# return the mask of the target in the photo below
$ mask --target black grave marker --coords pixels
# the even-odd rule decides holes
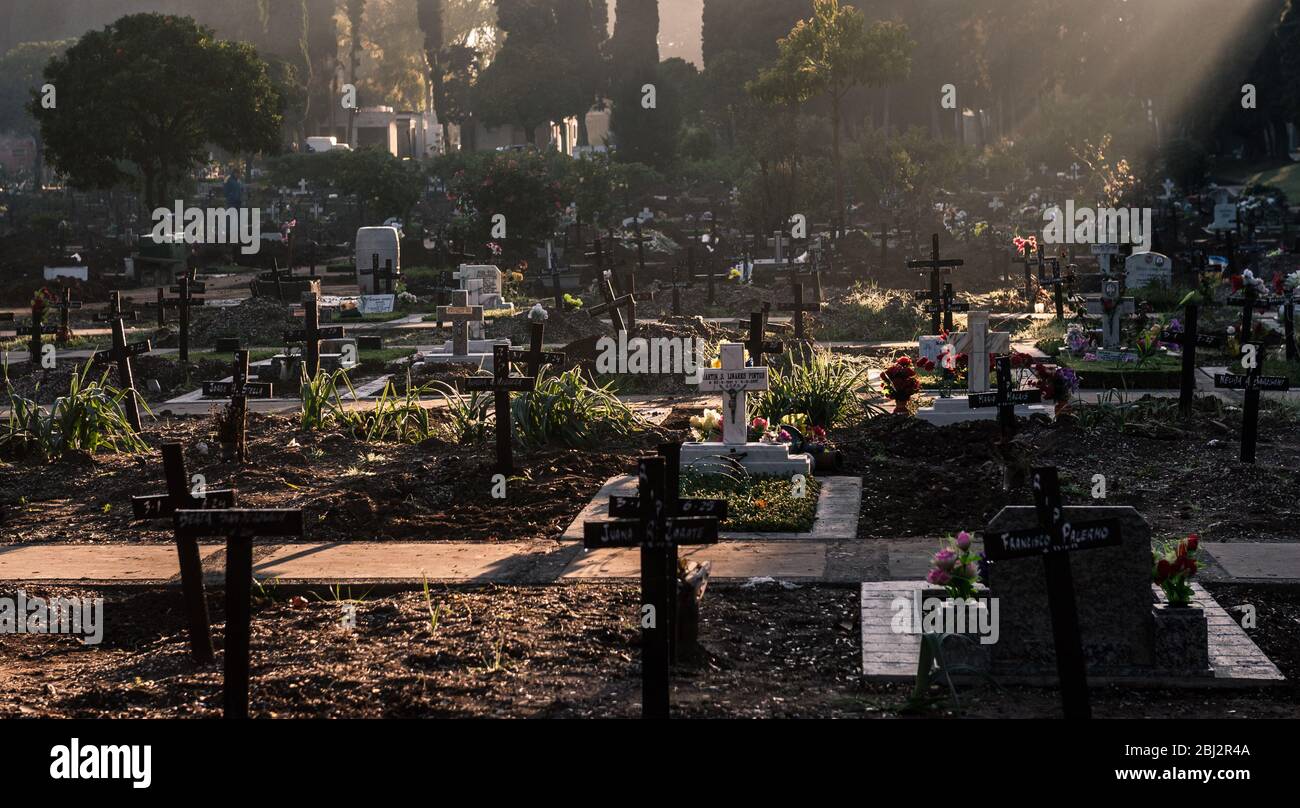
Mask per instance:
[[[1260,368],[1262,363],[1265,347],[1260,344],[1242,344],[1243,355],[1247,352],[1248,345],[1253,346],[1256,361],[1250,366],[1245,375],[1224,373],[1215,374],[1214,384],[1217,389],[1243,390],[1244,398],[1240,458],[1242,463],[1255,463],[1258,434],[1258,420],[1261,392],[1268,391],[1284,392],[1290,389],[1289,378],[1284,376],[1262,376]]]
[[[1227,342],[1224,336],[1199,333],[1199,304],[1190,301],[1184,306],[1183,331],[1161,330],[1160,340],[1182,346],[1182,361],[1180,387],[1180,412],[1183,417],[1190,417],[1196,383],[1196,352],[1198,347],[1219,348]]]
[[[238,462],[247,462],[246,430],[248,398],[271,398],[273,394],[273,387],[271,383],[248,381],[249,364],[249,350],[241,349],[235,352],[232,370],[232,381],[205,381],[202,386],[202,395],[206,398],[230,398],[229,417],[234,424],[235,434],[235,457]]]
[[[749,337],[743,343],[754,367],[766,366],[765,354],[779,354],[784,350],[783,342],[766,340],[767,319],[770,305],[765,303],[761,311],[757,312],[751,312],[749,323]]]
[[[224,718],[247,718],[249,703],[249,646],[251,623],[252,540],[259,537],[286,536],[302,537],[303,531],[302,511],[294,509],[221,509],[215,510],[177,510],[173,516],[174,531],[178,542],[213,536],[224,536],[226,540],[226,620],[224,654],[224,689],[223,698]]]
[[[1041,403],[1041,390],[1012,390],[1011,359],[1009,355],[1001,355],[995,358],[996,392],[975,393],[968,397],[969,409],[977,409],[997,406],[998,410],[998,418],[1004,440],[1009,438],[1016,429],[1015,405]]]
[[[512,438],[513,424],[509,397],[512,392],[529,392],[534,389],[536,380],[534,376],[518,377],[510,375],[511,350],[508,343],[497,343],[494,347],[494,364],[492,377],[471,377],[464,380],[465,389],[473,391],[492,391],[495,397],[495,422],[497,450],[496,471],[503,474],[513,474]]]
[[[511,361],[522,363],[526,366],[528,375],[537,378],[543,365],[563,365],[566,359],[564,352],[548,352],[543,350],[545,320],[535,319],[530,321],[530,346],[528,350],[516,349],[510,349],[510,355]]]
[[[926,310],[932,315],[932,333],[939,334],[941,309],[937,307],[941,304],[942,297],[941,282],[941,275],[951,273],[952,268],[965,265],[963,259],[941,259],[940,254],[939,234],[932,234],[931,258],[923,260],[912,260],[907,262],[907,268],[930,272],[930,287],[927,299],[937,308]],[[948,321],[952,322],[949,314]]]
[[[341,326],[321,327],[319,323],[319,302],[315,295],[311,293],[303,303],[304,317],[304,328],[284,331],[283,338],[286,344],[302,344],[304,368],[307,379],[314,379],[320,371],[320,341],[327,339],[342,339],[345,335],[345,329]]]
[[[804,312],[821,312],[822,305],[820,301],[806,303],[804,296],[804,285],[800,283],[793,283],[793,302],[779,307],[777,311],[793,313],[795,341],[801,344],[805,341],[805,331]]]
[[[128,421],[137,433],[142,428],[139,410],[138,394],[135,390],[131,358],[151,351],[151,344],[148,340],[130,344],[126,342],[125,326],[121,320],[113,320],[112,325],[112,346],[110,350],[96,352],[92,358],[95,363],[116,362],[119,388],[125,392],[124,407]]]

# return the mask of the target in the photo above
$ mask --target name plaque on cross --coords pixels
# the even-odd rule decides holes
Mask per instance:
[[[746,367],[744,363],[744,345],[740,343],[724,343],[720,348],[722,368],[709,368],[701,370],[700,391],[723,392],[723,443],[728,444],[746,444],[748,433],[746,392],[766,390],[768,386],[768,367]]]

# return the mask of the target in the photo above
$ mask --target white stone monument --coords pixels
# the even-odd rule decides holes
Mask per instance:
[[[1154,252],[1146,252],[1132,254],[1125,261],[1125,283],[1127,288],[1132,289],[1145,287],[1154,283],[1168,287],[1172,284],[1172,261],[1168,256]]]
[[[513,305],[504,300],[503,274],[495,265],[474,265],[462,264],[451,276],[460,282],[461,288],[470,291],[471,305],[480,305],[487,309],[513,309]]]
[[[797,474],[811,475],[814,462],[809,454],[790,454],[788,444],[748,442],[748,425],[747,392],[767,389],[769,368],[763,367],[745,367],[745,346],[740,343],[723,343],[720,349],[722,367],[702,369],[699,390],[722,393],[722,442],[693,442],[682,445],[681,466],[705,472],[733,471],[737,463],[750,473],[787,477]]]

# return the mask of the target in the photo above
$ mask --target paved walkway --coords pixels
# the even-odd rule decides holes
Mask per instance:
[[[262,544],[255,547],[255,576],[283,583],[418,586],[424,582],[463,583],[545,584],[574,581],[636,579],[639,574],[639,552],[635,549],[585,550],[575,542],[532,541],[499,543],[465,542],[377,542]],[[683,558],[713,561],[712,578],[736,580],[768,577],[795,582],[917,581],[923,577],[939,540],[910,538],[815,541],[725,541],[715,545],[681,549]],[[60,584],[146,586],[178,581],[177,552],[169,545],[67,545],[12,544],[0,546],[0,588],[24,584]],[[1300,584],[1300,544],[1267,543],[1203,544],[1209,559],[1201,580]],[[200,547],[206,576],[217,585],[224,576],[224,548],[219,543]]]

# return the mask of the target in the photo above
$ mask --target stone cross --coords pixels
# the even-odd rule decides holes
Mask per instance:
[[[438,306],[436,314],[439,327],[445,321],[449,322],[452,336],[453,356],[464,356],[468,354],[469,328],[471,322],[481,323],[483,319],[483,306],[468,306],[468,290],[456,290],[451,293],[452,306]]]
[[[706,392],[713,391],[723,393],[723,443],[730,445],[742,445],[748,442],[747,392],[768,389],[768,367],[746,367],[744,356],[745,346],[741,343],[723,343],[720,347],[721,368],[702,368],[699,389]]]
[[[964,353],[968,356],[967,377],[967,389],[970,394],[987,392],[990,388],[988,355],[1000,355],[1010,353],[1010,334],[1006,332],[989,332],[989,311],[969,311],[966,331],[952,334],[949,340],[957,354]]]
[[[1133,314],[1135,310],[1133,298],[1122,298],[1119,279],[1103,279],[1102,287],[1103,347],[1109,350],[1117,350],[1121,347],[1123,318]]]
[[[669,503],[667,460],[663,457],[645,457],[638,460],[638,497],[635,517],[584,523],[584,548],[590,550],[619,547],[640,547],[641,564],[642,636],[643,718],[669,718],[670,710],[672,636],[675,631],[676,565],[670,562],[678,545],[696,545],[716,542],[718,538],[718,518],[714,516],[680,516]]]

